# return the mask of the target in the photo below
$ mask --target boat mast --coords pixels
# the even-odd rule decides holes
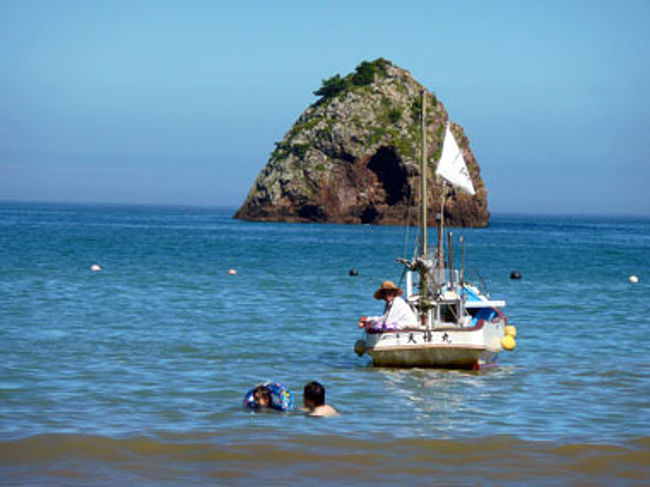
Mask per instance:
[[[427,183],[426,158],[426,100],[425,91],[423,88],[420,93],[421,97],[421,140],[420,169],[421,193],[421,263],[425,262],[427,258]],[[422,313],[427,311],[428,281],[427,276],[428,270],[425,265],[420,265],[419,272],[420,273],[419,280],[419,308]]]
[[[421,219],[422,231],[422,258],[427,259],[427,182],[426,159],[426,101],[425,92],[424,88],[421,92],[421,158],[420,162],[421,184],[421,209],[422,215]]]

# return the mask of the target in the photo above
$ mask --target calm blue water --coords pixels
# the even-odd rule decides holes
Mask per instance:
[[[583,481],[600,479],[642,483],[650,478],[650,359],[648,340],[650,305],[650,219],[494,216],[488,229],[453,229],[467,240],[467,267],[479,269],[493,298],[506,300],[509,319],[518,329],[516,351],[501,354],[499,367],[477,372],[377,369],[352,353],[358,316],[382,311],[371,295],[382,280],[401,278],[396,256],[411,257],[405,246],[416,234],[397,227],[254,223],[231,220],[233,211],[174,207],[79,206],[2,203],[0,209],[0,472],[10,484],[151,482],[156,483],[245,483],[250,480],[296,482],[305,474],[315,481],[430,483],[431,479],[455,482]],[[300,404],[302,386],[315,379],[327,386],[328,401],[343,413],[338,417],[318,420],[299,414],[254,414],[239,407],[244,392],[261,380],[279,380],[291,388]],[[521,270],[522,281],[508,279],[513,269]],[[627,280],[632,273],[641,279],[635,286]],[[101,264],[103,272],[90,272],[91,264]],[[359,270],[357,278],[347,275],[351,267]]]

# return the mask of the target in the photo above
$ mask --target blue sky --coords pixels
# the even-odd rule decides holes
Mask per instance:
[[[316,1],[65,1],[2,0],[0,10],[0,200],[239,206],[275,145],[310,103],[323,78],[352,71],[360,61],[383,57],[408,70],[444,103],[452,119],[464,126],[483,173],[491,212],[650,215],[650,2],[640,1]]]

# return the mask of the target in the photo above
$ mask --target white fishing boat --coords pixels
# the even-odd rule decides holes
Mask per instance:
[[[373,366],[461,368],[477,369],[483,366],[495,363],[497,354],[504,349],[511,350],[515,347],[516,328],[510,325],[501,308],[505,307],[505,301],[492,299],[476,285],[466,280],[464,265],[464,243],[461,236],[462,257],[460,269],[454,269],[453,252],[453,235],[449,232],[446,252],[444,246],[444,205],[445,191],[443,191],[438,219],[438,245],[433,259],[428,258],[427,243],[427,198],[421,196],[421,236],[420,253],[409,260],[397,258],[405,267],[406,287],[406,301],[415,313],[419,322],[416,326],[394,329],[367,327],[363,332],[363,337],[355,343],[355,352],[360,355],[367,354],[371,357]],[[443,185],[449,184],[458,189],[474,195],[474,188],[464,158],[447,123],[442,152],[436,170],[436,175],[442,178]],[[425,98],[423,90],[422,95],[422,143],[420,169],[422,176],[426,175]],[[421,195],[427,195],[427,178],[421,177]]]

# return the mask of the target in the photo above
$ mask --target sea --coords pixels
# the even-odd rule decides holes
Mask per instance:
[[[523,216],[494,214],[487,229],[451,229],[455,240],[464,236],[466,274],[484,282],[492,298],[506,300],[505,313],[517,329],[516,349],[500,353],[498,365],[474,371],[377,368],[353,351],[359,316],[382,313],[382,305],[371,296],[384,279],[405,283],[396,257],[411,257],[417,232],[409,227],[245,222],[232,219],[234,208],[16,203],[2,202],[0,208],[0,485],[9,485],[397,485],[649,485],[650,476],[650,217]],[[246,391],[262,381],[279,381],[292,392],[296,405],[291,412],[255,412],[241,406]],[[300,410],[303,386],[314,379],[325,385],[327,402],[339,410],[339,416],[314,419]],[[522,279],[509,278],[516,269]]]

